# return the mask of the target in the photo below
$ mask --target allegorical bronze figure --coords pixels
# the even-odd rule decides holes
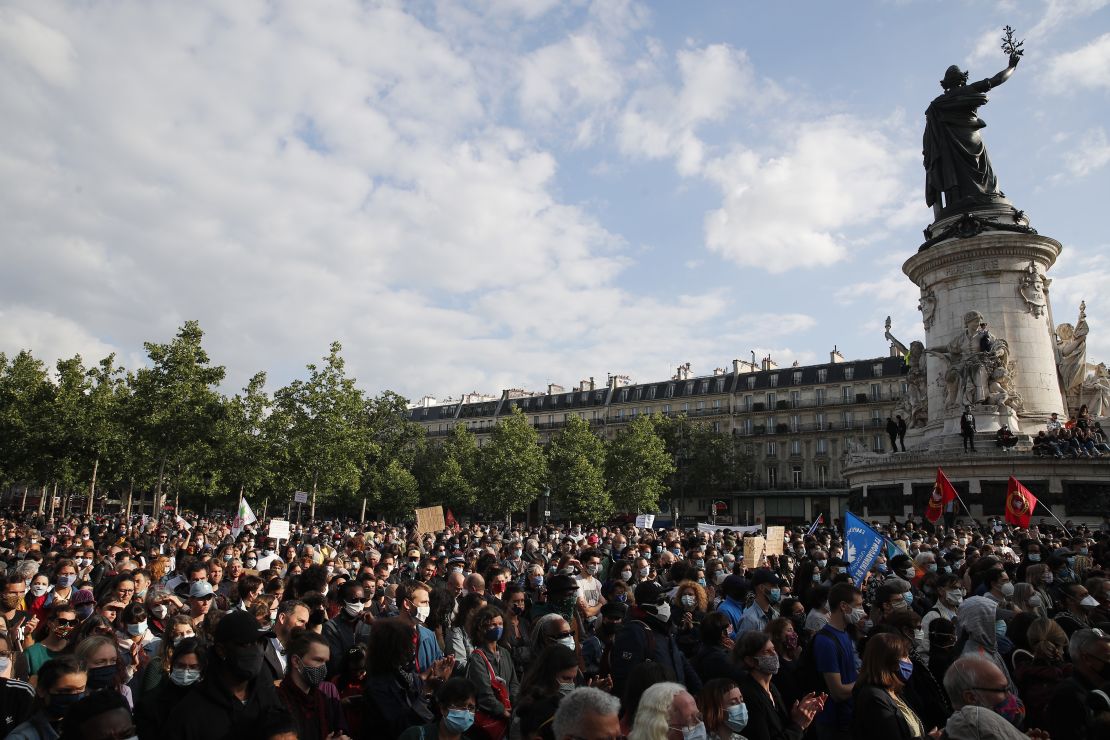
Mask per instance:
[[[1009,66],[990,78],[968,84],[968,73],[954,64],[948,68],[941,83],[944,93],[932,101],[926,112],[926,125],[923,140],[924,165],[926,172],[926,204],[933,207],[936,217],[940,217],[941,211],[955,206],[967,210],[990,203],[1004,202],[1004,196],[998,188],[998,182],[980,132],[987,124],[977,116],[977,109],[988,102],[986,92],[1006,81],[1014,72],[1023,52],[1021,41],[1014,41],[1012,29],[1007,25],[1001,49],[1009,55]]]

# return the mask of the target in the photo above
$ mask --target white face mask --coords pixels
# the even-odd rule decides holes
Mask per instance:
[[[415,620],[422,624],[425,623],[430,615],[430,608],[429,604],[424,606],[417,606]]]
[[[575,648],[575,642],[573,636],[569,636],[561,638],[556,641],[556,642],[572,650],[576,649]]]
[[[34,597],[39,597],[47,593],[50,587],[46,584],[33,584],[29,590]]]

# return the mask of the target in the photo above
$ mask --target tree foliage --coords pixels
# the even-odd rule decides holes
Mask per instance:
[[[544,487],[547,475],[547,463],[536,432],[519,410],[514,408],[512,413],[500,419],[479,453],[478,504],[488,513],[507,517],[516,512],[523,512],[535,501]]]
[[[657,429],[662,418],[640,415],[618,434],[610,445],[606,459],[606,481],[614,506],[620,511],[632,513],[653,513],[659,511],[659,501],[667,492],[666,480],[675,472],[675,463]]]
[[[561,514],[569,519],[580,522],[595,523],[608,519],[613,511],[613,504],[606,486],[605,473],[606,449],[604,442],[595,435],[586,421],[577,416],[570,416],[562,430],[551,439],[547,449],[547,462],[549,470],[549,487]]]

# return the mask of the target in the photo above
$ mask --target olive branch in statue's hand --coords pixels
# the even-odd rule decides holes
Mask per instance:
[[[1004,28],[1004,35],[1002,41],[1001,50],[1012,58],[1022,56],[1024,52],[1023,48],[1024,40],[1016,41],[1014,37],[1014,29],[1007,24]]]

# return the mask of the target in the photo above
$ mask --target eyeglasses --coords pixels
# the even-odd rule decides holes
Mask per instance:
[[[54,621],[60,627],[64,627],[68,626],[72,627],[77,626],[81,621],[77,619],[65,619],[59,618]]]
[[[456,704],[448,705],[446,709],[453,710],[463,710],[471,712],[475,712],[477,708],[475,703],[463,704],[464,705]]]

